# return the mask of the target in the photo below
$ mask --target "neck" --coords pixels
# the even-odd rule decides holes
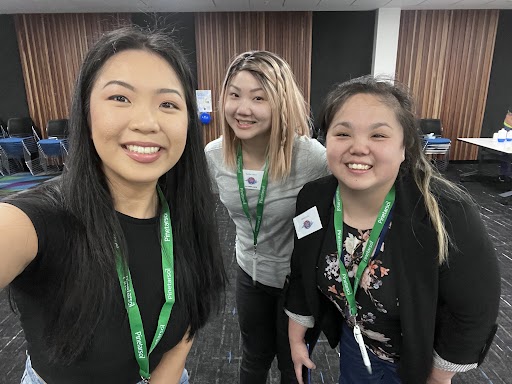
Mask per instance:
[[[264,165],[266,160],[269,141],[269,137],[267,136],[263,137],[259,136],[248,140],[241,140],[244,169],[260,170]]]
[[[141,219],[152,218],[157,215],[158,207],[158,195],[156,189],[156,183],[151,183],[140,185],[121,185],[121,183],[109,183],[110,190],[114,201],[114,206],[115,210],[128,216]]]
[[[348,225],[357,229],[361,229],[363,230],[372,228],[378,215],[386,196],[393,184],[381,188],[377,190],[373,190],[355,191],[345,187],[342,183],[339,183],[340,190],[340,194],[343,204],[343,221]]]

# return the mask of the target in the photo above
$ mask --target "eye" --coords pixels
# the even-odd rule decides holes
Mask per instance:
[[[230,94],[229,92],[229,96],[233,98],[237,98],[240,96],[236,93],[234,92],[231,92]]]
[[[177,105],[175,103],[169,102],[162,102],[159,106],[165,109],[179,109]]]
[[[377,138],[386,138],[386,135],[385,135],[381,133],[376,133],[372,135],[372,137]]]
[[[264,98],[261,96],[256,96],[254,99],[254,100],[259,101],[264,101]]]
[[[119,95],[113,95],[108,98],[108,100],[111,100],[123,103],[129,103],[129,101],[125,96]]]
[[[338,132],[334,134],[334,136],[341,137],[349,137],[349,134],[345,132]]]

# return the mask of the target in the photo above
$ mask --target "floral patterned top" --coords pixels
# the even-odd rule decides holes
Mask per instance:
[[[380,249],[375,252],[374,258],[370,261],[361,278],[359,287],[356,293],[356,300],[358,309],[357,322],[360,327],[367,348],[380,358],[390,362],[399,362],[399,346],[401,342],[401,330],[400,326],[396,278],[389,266],[388,257],[384,251],[386,242],[382,242]],[[318,260],[317,277],[318,287],[323,294],[327,296],[342,314],[349,327],[353,329],[354,321],[350,316],[349,307],[342,288],[332,214],[324,242],[321,255]],[[343,244],[342,259],[353,287],[354,277],[362,257],[363,250],[372,230],[361,230],[350,227],[344,223],[343,228]],[[393,223],[389,222],[389,231]]]

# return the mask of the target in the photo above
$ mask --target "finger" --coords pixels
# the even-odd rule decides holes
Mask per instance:
[[[298,384],[305,384],[303,383],[302,374],[302,364],[294,364],[294,367],[296,378],[298,382]]]
[[[308,358],[305,358],[303,361],[303,365],[307,367],[309,369],[316,369],[316,366],[313,361]]]

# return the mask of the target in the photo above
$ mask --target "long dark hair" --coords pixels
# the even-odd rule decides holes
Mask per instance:
[[[367,94],[376,96],[383,103],[392,109],[403,130],[405,158],[400,167],[398,177],[411,175],[424,198],[426,208],[437,234],[438,244],[438,260],[440,264],[446,261],[448,253],[448,246],[450,242],[443,220],[442,213],[439,207],[438,198],[440,194],[456,199],[471,202],[471,197],[453,183],[441,176],[426,157],[421,147],[421,138],[419,132],[419,124],[415,112],[414,101],[407,87],[399,82],[394,82],[387,78],[368,76],[362,76],[334,86],[324,100],[323,107],[320,117],[320,135],[326,138],[328,130],[335,115],[350,98],[358,94]]]
[[[174,167],[158,180],[170,206],[174,237],[177,300],[185,307],[190,323],[189,335],[190,339],[205,324],[211,312],[218,308],[226,280],[214,213],[214,201],[210,186],[194,94],[194,81],[186,59],[172,38],[165,33],[143,30],[136,27],[125,27],[103,35],[86,55],[76,83],[69,122],[69,155],[60,182],[50,184],[40,189],[34,199],[45,200],[68,216],[66,236],[73,239],[67,248],[70,256],[66,263],[66,274],[60,283],[60,289],[51,292],[53,299],[49,301],[49,318],[43,335],[48,345],[48,352],[52,361],[67,364],[72,363],[84,352],[102,316],[113,302],[112,293],[120,290],[115,267],[114,236],[118,237],[123,255],[127,255],[126,245],[99,157],[92,140],[88,121],[91,91],[97,75],[108,59],[119,52],[131,49],[150,51],[165,59],[176,73],[184,89],[188,112],[188,133],[184,152]],[[61,195],[60,202],[48,196]]]

